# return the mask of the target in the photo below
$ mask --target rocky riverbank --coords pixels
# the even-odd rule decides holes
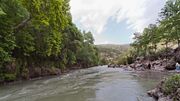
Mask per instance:
[[[140,71],[151,70],[160,71],[175,70],[175,66],[176,62],[179,62],[180,64],[180,47],[179,47],[175,49],[168,49],[164,52],[154,55],[152,55],[148,57],[137,57],[132,64],[122,65],[108,65],[108,67],[117,68],[124,68],[126,70],[133,70]]]
[[[122,68],[129,71],[143,71],[147,70],[162,71],[171,70],[175,70],[175,65],[173,68],[167,69],[167,65],[169,64],[168,62],[169,60],[164,59],[162,60],[158,60],[152,61],[144,60],[140,61],[142,60],[138,60],[131,64],[125,65],[110,65],[107,67],[114,68]]]
[[[147,92],[147,94],[152,97],[153,97],[159,101],[180,101],[180,74],[177,74],[167,79],[162,80],[157,86],[156,88]]]
[[[38,67],[34,68],[30,68],[23,70],[23,72],[20,76],[20,77],[16,79],[15,76],[11,75],[8,75],[7,81],[4,81],[0,79],[0,85],[8,84],[19,81],[29,80],[38,79],[38,78],[51,76],[62,75],[66,73],[68,73],[74,70],[82,69],[82,67],[80,66],[75,66],[68,68],[61,70],[63,69],[55,68],[44,68],[46,67],[42,68]],[[13,72],[12,68],[11,71],[12,72]]]

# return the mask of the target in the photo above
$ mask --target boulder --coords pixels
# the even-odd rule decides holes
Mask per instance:
[[[158,95],[159,89],[157,88],[154,89],[147,92],[148,95],[157,99],[160,97]]]
[[[180,88],[178,88],[174,95],[173,99],[179,101],[180,101]]]
[[[162,97],[157,100],[159,101],[174,101],[168,97]]]
[[[129,65],[127,68],[124,69],[128,71],[133,71],[133,67],[132,69]]]
[[[151,62],[151,64],[152,68],[150,68],[156,70],[160,71],[164,71],[166,66],[166,62],[163,60],[158,60]]]
[[[109,64],[108,67],[111,68],[115,68],[116,66],[112,64]]]
[[[180,63],[180,46],[174,50],[174,57],[175,61]]]
[[[135,64],[135,68],[139,68],[143,66],[143,64],[139,63],[137,64]]]
[[[144,57],[140,56],[142,57],[138,57],[137,56],[136,61],[143,61],[144,59]]]
[[[170,61],[167,61],[165,68],[165,69],[170,70],[175,70],[176,69],[175,65],[176,63],[173,57],[172,59],[168,60]]]

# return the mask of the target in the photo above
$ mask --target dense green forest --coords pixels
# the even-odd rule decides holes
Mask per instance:
[[[98,51],[94,44],[94,39],[92,33],[84,31],[80,31],[72,21],[72,17],[70,11],[69,0],[0,0],[0,82],[17,80],[18,79],[27,79],[40,76],[58,74],[63,71],[67,69],[75,66],[80,67],[87,67],[97,65],[99,62],[99,57]]]
[[[121,55],[119,59],[119,64],[131,63],[134,58],[141,56],[146,57],[154,55],[158,55],[160,51],[161,52],[164,51],[164,52],[168,51],[169,48],[173,48],[179,46],[180,46],[180,0],[168,0],[165,5],[164,7],[159,14],[159,17],[156,24],[149,24],[149,25],[146,29],[145,27],[142,33],[137,32],[135,33],[134,34],[134,41],[131,45],[131,47],[128,51],[123,54],[123,56]]]

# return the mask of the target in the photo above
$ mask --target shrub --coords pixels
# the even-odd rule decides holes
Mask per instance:
[[[180,89],[180,74],[177,74],[172,76],[166,80],[165,81],[165,82],[162,86],[162,90],[165,95],[169,95],[175,93],[176,92],[179,87]]]
[[[4,74],[4,81],[9,82],[17,80],[16,79],[16,74]]]

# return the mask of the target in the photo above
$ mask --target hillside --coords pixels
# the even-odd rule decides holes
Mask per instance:
[[[101,60],[104,60],[108,63],[110,63],[118,58],[118,56],[129,48],[129,44],[120,45],[110,44],[102,44],[100,45],[96,45],[97,49],[98,48],[100,55]]]

